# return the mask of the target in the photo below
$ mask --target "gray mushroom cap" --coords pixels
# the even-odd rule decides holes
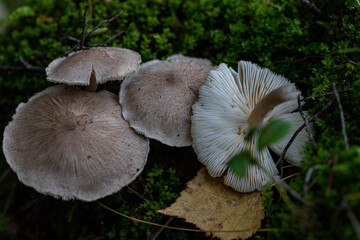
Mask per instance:
[[[66,57],[58,58],[52,61],[46,69],[47,80],[51,82],[60,83],[64,83],[70,85],[83,85],[85,86],[90,85],[90,80],[92,76],[95,78],[96,83],[101,84],[111,80],[120,80],[132,73],[138,68],[141,62],[141,56],[136,52],[128,49],[112,47],[95,47],[87,50],[82,50],[72,53]]]
[[[12,120],[4,130],[3,149],[7,162],[16,173],[20,181],[42,193],[60,197],[66,200],[75,198],[87,201],[92,201],[113,193],[117,191],[134,180],[141,172],[146,162],[149,149],[149,140],[136,133],[121,116],[121,107],[118,102],[117,96],[107,91],[102,91],[95,93],[80,90],[74,87],[62,86],[54,86],[46,89],[30,98],[28,102],[19,105]]]
[[[191,123],[191,107],[196,100],[196,95],[193,91],[197,91],[204,81],[209,72],[212,68],[209,60],[187,57],[180,55],[175,55],[164,61],[154,60],[141,65],[135,74],[129,77],[125,78],[121,86],[120,93],[120,100],[123,110],[122,115],[136,131],[150,138],[155,139],[167,145],[181,147],[191,145],[190,127]]]

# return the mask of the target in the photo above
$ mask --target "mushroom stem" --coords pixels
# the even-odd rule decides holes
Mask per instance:
[[[248,124],[251,126],[257,126],[262,124],[263,120],[266,116],[273,108],[282,103],[291,100],[296,99],[299,94],[299,93],[293,85],[288,84],[274,90],[261,99],[261,101],[257,103],[255,107],[252,111],[248,119]]]
[[[92,92],[96,92],[97,86],[96,78],[94,72],[92,72],[90,80],[90,85],[86,86],[85,90],[88,91]]]

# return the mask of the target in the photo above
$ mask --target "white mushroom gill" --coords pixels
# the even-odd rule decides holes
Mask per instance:
[[[242,178],[237,177],[232,171],[228,169],[227,162],[234,156],[243,150],[248,149],[264,168],[274,175],[278,173],[268,147],[259,152],[256,147],[257,135],[249,142],[244,140],[250,126],[264,124],[273,119],[283,119],[292,124],[292,131],[296,130],[303,122],[299,113],[292,113],[297,107],[296,97],[300,94],[296,89],[294,84],[289,82],[285,77],[274,74],[269,70],[248,62],[239,61],[238,73],[224,64],[220,64],[218,68],[210,72],[204,84],[199,90],[199,99],[193,106],[192,126],[191,131],[194,149],[200,161],[206,165],[211,176],[218,177],[226,173],[225,183],[238,191],[246,192],[263,189],[264,184],[271,182],[270,178],[258,166],[250,166],[247,170],[247,175]],[[301,161],[301,153],[307,138],[306,132],[302,131],[296,139],[284,158],[293,163]],[[285,138],[269,147],[276,153],[280,155],[292,134],[288,134]]]

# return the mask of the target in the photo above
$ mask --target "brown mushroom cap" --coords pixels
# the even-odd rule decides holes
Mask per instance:
[[[135,132],[121,116],[121,107],[118,102],[118,97],[108,91],[102,91],[95,93],[80,90],[74,87],[62,86],[54,86],[48,88],[32,97],[24,104],[20,104],[13,119],[4,130],[3,149],[8,163],[17,174],[20,181],[42,193],[48,194],[65,199],[71,199],[76,198],[87,201],[96,200],[117,191],[134,180],[142,170],[146,162],[149,149],[149,141]]]
[[[172,146],[182,147],[191,145],[190,129],[191,119],[191,107],[196,100],[194,92],[202,85],[209,72],[212,68],[209,60],[187,57],[180,55],[175,55],[164,61],[154,60],[141,65],[136,74],[126,78],[121,85],[120,94],[120,100],[123,110],[122,114],[129,123],[132,128],[150,138],[156,139],[165,144]]]
[[[95,47],[87,50],[81,50],[73,53],[66,57],[59,58],[52,61],[46,69],[47,80],[51,82],[62,83],[73,85],[90,85],[90,79],[93,74],[98,84],[104,83],[110,80],[120,80],[132,73],[138,68],[141,62],[141,57],[137,52],[127,49],[112,47]]]

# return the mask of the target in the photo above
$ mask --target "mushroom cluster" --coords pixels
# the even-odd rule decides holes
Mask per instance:
[[[200,87],[198,101],[192,106],[193,114],[191,131],[194,149],[200,162],[207,166],[210,176],[219,177],[226,173],[225,184],[241,192],[247,192],[257,190],[261,190],[264,185],[271,182],[271,178],[258,166],[252,165],[247,168],[246,176],[241,178],[228,168],[227,163],[233,157],[243,150],[249,150],[262,166],[273,175],[277,175],[278,171],[268,148],[258,151],[255,145],[257,141],[257,135],[248,142],[244,139],[248,131],[252,126],[261,126],[273,119],[281,119],[291,123],[291,133],[304,123],[301,115],[295,111],[298,107],[296,99],[300,93],[285,77],[273,73],[269,70],[249,62],[242,61],[238,62],[238,73],[224,64],[220,64],[218,68],[210,72],[204,84]],[[303,148],[308,139],[307,133],[303,129],[297,137],[285,155],[285,159],[291,163],[296,164],[301,161]],[[289,134],[280,141],[268,146],[272,151],[280,155],[290,138],[292,134]]]
[[[19,105],[12,120],[5,129],[4,133],[3,148],[6,159],[11,167],[17,174],[20,181],[42,193],[49,194],[66,200],[75,198],[87,201],[92,201],[106,196],[117,191],[134,180],[144,167],[149,150],[149,140],[135,132],[122,117],[122,110],[117,96],[107,91],[95,92],[98,83],[103,83],[109,80],[121,79],[135,71],[140,64],[141,58],[139,54],[131,50],[118,48],[91,48],[87,50],[81,50],[66,57],[55,59],[46,70],[48,81],[73,85],[85,85],[90,86],[84,91],[78,88],[61,85],[50,87],[30,98],[28,102]]]
[[[155,139],[167,145],[180,147],[192,145],[200,162],[206,165],[211,176],[218,177],[226,174],[225,183],[240,192],[259,190],[272,179],[258,166],[248,166],[246,177],[240,178],[227,166],[227,162],[242,150],[249,150],[264,168],[274,176],[278,173],[268,148],[258,152],[256,147],[257,135],[248,142],[244,138],[251,127],[263,125],[273,119],[283,119],[290,123],[294,132],[303,122],[302,117],[296,112],[297,106],[296,98],[301,94],[287,79],[249,62],[239,61],[237,72],[221,63],[216,70],[209,60],[176,55],[170,57],[163,61],[153,60],[141,65],[141,56],[132,50],[112,47],[95,47],[75,52],[66,57],[56,59],[46,68],[47,80],[52,82],[86,86],[85,91],[75,87],[62,85],[50,87],[30,98],[28,102],[19,105],[13,119],[5,129],[3,145],[4,153],[9,164],[23,183],[34,188],[40,192],[67,199],[75,198],[87,201],[95,200],[117,191],[135,179],[145,166],[149,149],[149,138]],[[284,158],[295,165],[301,160],[301,153],[308,136],[302,130],[288,151]],[[96,93],[97,85],[110,80],[123,80],[118,97],[104,90]],[[273,152],[280,154],[291,134],[269,147]]]

